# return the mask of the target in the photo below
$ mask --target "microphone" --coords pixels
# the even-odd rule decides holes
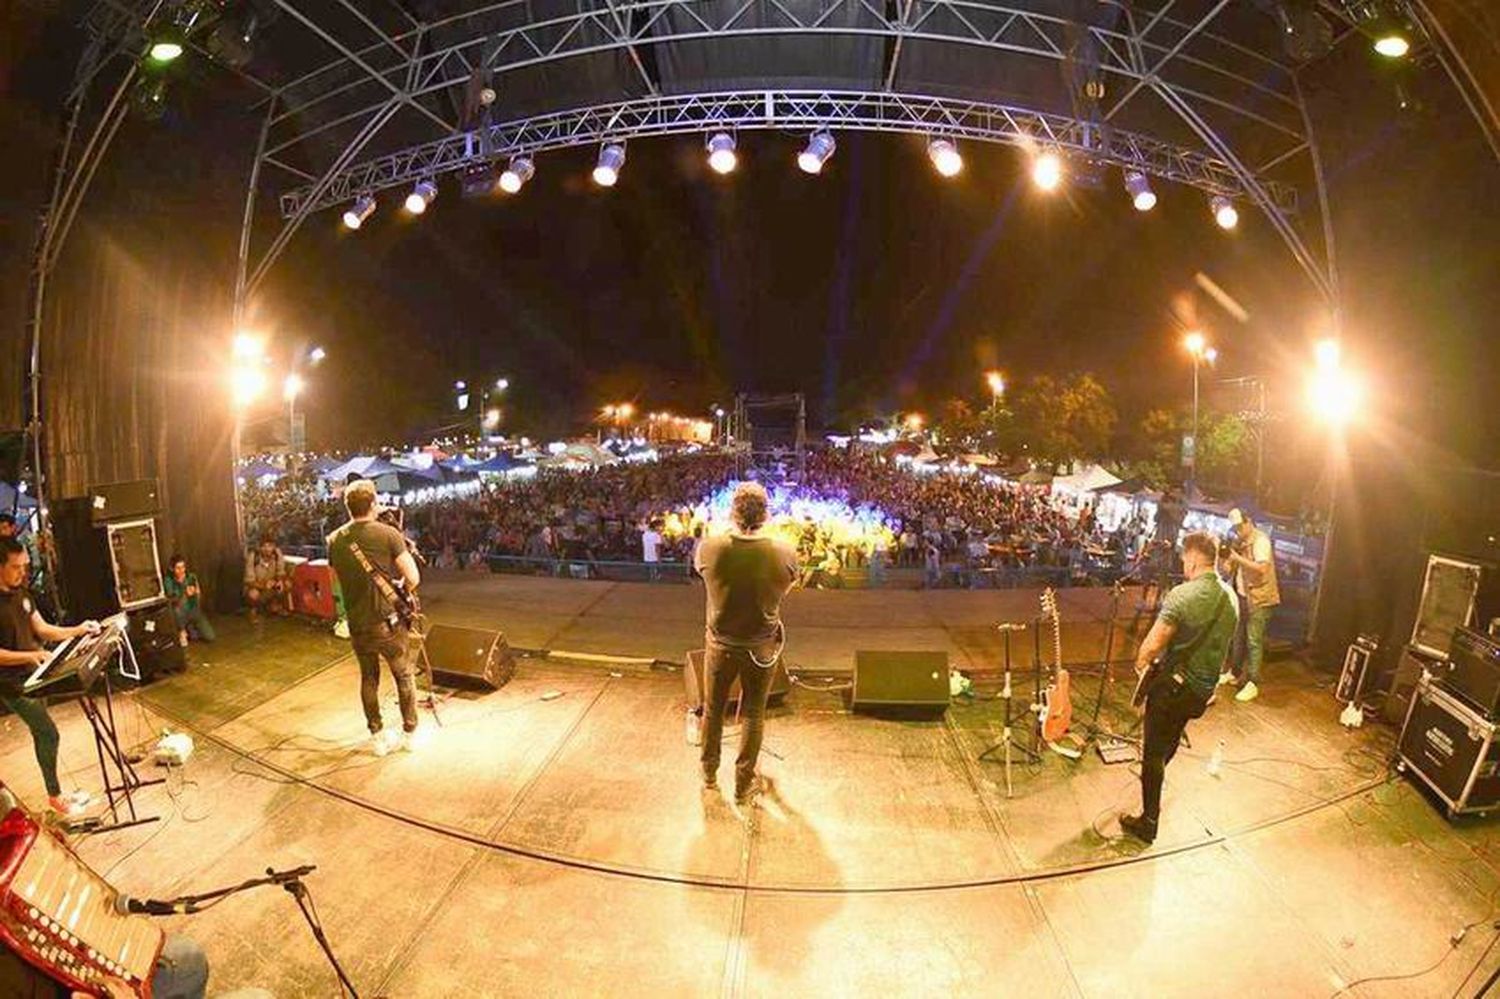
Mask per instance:
[[[113,906],[115,911],[120,915],[137,914],[155,916],[165,916],[183,914],[193,911],[189,903],[182,901],[172,902],[148,899],[142,900],[132,898],[122,893],[116,896]]]

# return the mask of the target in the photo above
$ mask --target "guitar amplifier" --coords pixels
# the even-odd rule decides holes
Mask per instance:
[[[1420,679],[1412,695],[1398,744],[1401,770],[1415,775],[1444,802],[1449,817],[1464,813],[1486,813],[1500,803],[1500,749],[1495,746],[1496,724],[1425,676]]]
[[[1472,629],[1461,627],[1454,632],[1450,647],[1449,670],[1442,683],[1445,688],[1465,701],[1485,717],[1495,719],[1500,708],[1500,642]]]

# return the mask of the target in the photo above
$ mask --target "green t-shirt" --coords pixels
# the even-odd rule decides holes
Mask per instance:
[[[1174,625],[1176,629],[1163,657],[1173,670],[1181,672],[1188,687],[1203,696],[1209,696],[1216,686],[1221,668],[1225,662],[1237,625],[1238,611],[1236,602],[1214,572],[1208,570],[1195,579],[1174,587],[1164,600],[1159,619]]]
[[[362,633],[375,630],[392,610],[353,554],[349,541],[357,541],[361,550],[372,565],[392,581],[400,577],[395,565],[398,557],[407,551],[406,543],[400,532],[385,524],[372,521],[348,523],[329,537],[329,560],[337,576],[351,632]]]

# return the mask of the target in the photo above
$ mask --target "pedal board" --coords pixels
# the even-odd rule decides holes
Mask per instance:
[[[1117,738],[1106,738],[1096,741],[1096,749],[1104,764],[1133,763],[1140,759],[1139,752],[1136,745],[1128,741]]]

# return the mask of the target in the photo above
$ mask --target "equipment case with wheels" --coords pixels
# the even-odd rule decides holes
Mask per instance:
[[[1441,687],[1428,675],[1423,676],[1414,688],[1398,744],[1400,768],[1417,776],[1442,800],[1450,817],[1467,813],[1486,813],[1500,805],[1500,746],[1495,745],[1496,724]]]

